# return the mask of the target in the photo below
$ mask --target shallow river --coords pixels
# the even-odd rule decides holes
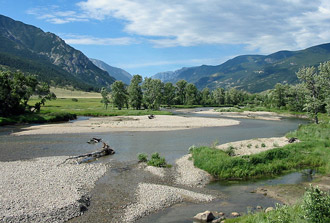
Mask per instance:
[[[20,131],[19,127],[12,128],[8,127],[0,129],[0,161],[7,161],[47,156],[72,155],[77,155],[94,151],[101,145],[92,145],[85,143],[92,137],[100,137],[115,149],[116,154],[109,159],[114,159],[118,161],[129,161],[136,160],[137,154],[142,152],[147,153],[159,152],[170,163],[174,163],[174,160],[188,153],[188,148],[192,145],[210,145],[214,142],[223,143],[254,138],[271,137],[279,137],[284,135],[288,132],[297,129],[298,125],[306,122],[305,120],[288,118],[280,121],[272,121],[249,119],[238,119],[241,123],[236,126],[204,128],[174,131],[154,132],[130,132],[90,134],[41,135],[29,136],[9,136],[10,132]],[[209,209],[215,211],[222,211],[226,212],[234,210],[239,212],[246,211],[248,206],[255,207],[256,205],[269,206],[274,206],[275,201],[262,195],[251,193],[257,186],[269,184],[279,184],[296,183],[309,180],[311,179],[300,173],[294,173],[276,179],[260,180],[262,181],[228,184],[217,182],[211,183],[207,187],[214,190],[219,190],[226,195],[226,199],[219,200],[205,204],[181,204],[141,219],[139,222],[191,222],[191,217],[197,213]],[[198,116],[212,117],[212,115],[200,115]]]

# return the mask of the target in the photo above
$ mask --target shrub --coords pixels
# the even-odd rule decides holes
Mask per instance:
[[[263,143],[262,142],[261,147],[266,147],[266,145],[267,144]]]
[[[330,195],[327,193],[322,191],[317,187],[313,188],[315,187],[310,186],[310,188],[306,191],[304,195],[302,207],[304,216],[302,216],[310,222],[321,223],[323,223],[330,222]]]
[[[246,146],[249,148],[253,147],[252,146],[252,144],[250,143]]]
[[[193,145],[189,147],[188,150],[190,154],[194,151],[193,150],[197,148],[195,145]]]
[[[76,98],[72,98],[73,103],[74,102],[78,102],[78,99]]]
[[[230,156],[235,156],[235,150],[234,152],[235,148],[236,147],[230,146],[225,150],[225,153]]]
[[[159,153],[156,152],[151,155],[151,158],[148,162],[147,160],[147,165],[151,166],[160,167],[169,167],[171,166],[167,164],[165,159],[164,157],[160,157]]]
[[[138,153],[138,158],[139,162],[147,162],[148,160],[148,155],[144,153],[140,153],[139,155]]]

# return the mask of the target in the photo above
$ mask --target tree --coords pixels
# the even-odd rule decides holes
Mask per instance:
[[[279,83],[278,82],[275,86],[275,89],[273,91],[273,100],[275,107],[279,108],[284,107],[285,107],[286,103],[286,90],[288,87],[288,85],[283,85]]]
[[[109,103],[110,103],[109,96],[108,98],[109,93],[106,88],[103,87],[101,90],[101,94],[102,98],[101,103],[102,103],[104,104],[106,111]]]
[[[138,75],[134,75],[128,88],[129,100],[130,105],[134,108],[138,110],[142,108],[141,107],[143,95],[141,87],[142,80],[142,76]]]
[[[204,105],[210,105],[212,102],[211,94],[209,88],[204,88],[201,93],[201,104]]]
[[[316,124],[318,124],[318,114],[322,109],[323,106],[325,106],[326,97],[330,97],[325,95],[328,90],[324,88],[329,84],[330,66],[329,62],[326,62],[318,67],[318,72],[315,67],[305,67],[300,69],[297,73],[297,77],[301,80],[307,91],[307,93],[305,97],[306,101],[304,108],[314,119]]]
[[[167,105],[168,106],[170,106],[174,104],[175,92],[175,88],[172,83],[169,82],[164,85],[164,86],[163,103]]]
[[[114,105],[120,110],[121,110],[124,105],[126,105],[128,99],[128,95],[126,90],[125,85],[122,81],[116,81],[111,85],[112,91],[112,96]]]
[[[186,100],[186,87],[188,83],[186,82],[188,81],[183,80],[179,80],[176,84],[176,92],[178,104],[182,104],[181,105],[185,104]]]
[[[40,111],[41,106],[45,104],[46,100],[50,100],[56,98],[55,94],[50,92],[49,84],[44,83],[40,83],[36,80],[35,76],[30,75],[24,76],[24,74],[17,72],[14,73],[6,71],[0,71],[0,116],[9,116],[22,114],[26,112],[36,112]],[[40,100],[33,106],[28,105],[28,101],[32,95],[37,95]]]
[[[145,78],[145,79],[142,85],[143,93],[143,100],[146,107],[153,110],[158,110],[160,107],[162,100],[164,84],[159,80],[157,79]]]
[[[225,103],[225,90],[222,88],[218,88],[216,89],[212,92],[213,96],[214,99],[216,104],[219,105],[224,105]]]
[[[197,104],[198,94],[198,90],[194,84],[190,83],[188,84],[187,84],[186,88],[185,92],[186,90],[186,103],[184,104],[191,105]]]

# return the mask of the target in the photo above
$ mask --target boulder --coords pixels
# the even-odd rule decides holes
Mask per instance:
[[[270,211],[273,211],[275,209],[273,207],[269,207],[265,209],[265,211],[266,213]]]
[[[230,214],[234,217],[237,217],[241,215],[237,212],[233,212]]]
[[[194,219],[201,221],[204,221],[209,222],[215,219],[215,218],[212,212],[208,211],[206,211],[202,213],[198,213],[195,217],[194,215]]]

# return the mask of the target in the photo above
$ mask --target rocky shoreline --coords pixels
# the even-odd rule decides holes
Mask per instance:
[[[0,162],[0,195],[0,222],[64,222],[72,218],[80,215],[86,210],[90,200],[89,193],[95,183],[106,171],[106,166],[102,164],[83,164],[79,165],[67,163],[68,164],[60,164],[68,157],[47,157],[30,160],[9,162]]]

